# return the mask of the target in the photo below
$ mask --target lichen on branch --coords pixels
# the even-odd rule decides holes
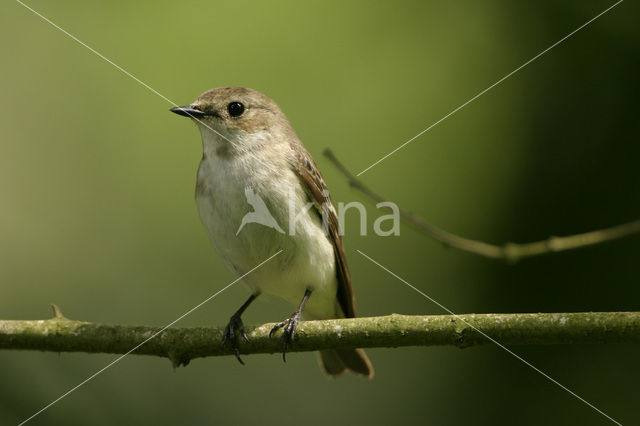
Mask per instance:
[[[358,348],[447,345],[463,348],[492,342],[487,336],[503,345],[595,344],[610,343],[640,343],[640,312],[588,312],[582,313],[475,314],[414,316],[394,314],[386,316],[300,322],[291,352],[310,351],[337,348]],[[0,349],[125,354],[144,342],[133,354],[168,357],[175,366],[188,364],[194,358],[213,356],[232,355],[231,346],[221,347],[223,327],[173,328],[97,324],[65,318],[58,309],[54,307],[55,317],[43,320],[0,320]],[[275,353],[282,351],[282,343],[278,336],[269,339],[269,333],[274,323],[246,327],[250,342],[238,341],[241,354]]]

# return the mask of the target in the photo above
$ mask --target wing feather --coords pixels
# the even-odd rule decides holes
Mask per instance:
[[[332,243],[334,248],[336,263],[336,271],[338,284],[337,299],[346,318],[356,318],[355,301],[351,278],[344,251],[343,242],[339,230],[339,222],[329,196],[329,192],[316,164],[313,159],[300,144],[299,146],[292,147],[294,154],[294,168],[307,192],[312,200],[325,228],[325,233]]]

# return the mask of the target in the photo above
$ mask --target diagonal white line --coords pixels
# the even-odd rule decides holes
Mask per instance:
[[[179,105],[150,86],[105,56],[58,25],[53,22],[49,19],[20,0],[14,0],[18,3],[72,39],[89,50],[96,55],[147,89],[163,99],[175,107],[179,107]],[[225,136],[221,133],[214,129],[204,122],[186,111],[184,111],[188,116],[204,126],[222,138],[241,151],[247,153],[274,173],[276,172],[266,163],[260,158],[251,152],[248,152]]]
[[[620,423],[578,395],[574,392],[551,377],[547,374],[530,363],[488,335],[468,322],[462,317],[456,314],[452,311],[408,282],[366,254],[359,250],[355,250],[361,255],[400,281],[432,302],[442,309],[463,322],[467,325],[472,328],[493,343],[549,380],[587,405],[617,425],[622,426]]]
[[[488,87],[471,98],[413,137],[384,156],[357,174],[358,177],[363,174],[381,162],[409,144],[440,123],[466,106],[525,67],[585,27],[624,1],[620,0],[565,36],[530,59]]]
[[[113,361],[90,376],[77,385],[72,388],[20,423],[19,426],[23,425],[67,396],[127,356],[160,334],[168,328],[172,326],[208,302],[245,277],[250,274],[275,257],[283,251],[280,250],[274,254],[223,288],[207,298],[155,333],[150,337],[140,343],[124,354],[120,356]]]
[[[105,61],[107,62],[123,73],[166,101],[174,106],[178,106],[175,102],[163,95],[117,64],[73,35],[50,20],[20,0],[15,0],[18,3],[69,37],[95,54]]]

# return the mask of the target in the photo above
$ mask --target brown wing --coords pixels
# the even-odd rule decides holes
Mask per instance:
[[[294,167],[315,206],[316,210],[321,218],[326,218],[322,221],[327,236],[333,244],[335,253],[338,285],[337,297],[345,317],[350,318],[356,317],[355,302],[350,273],[347,264],[343,246],[342,238],[339,232],[339,222],[329,196],[329,192],[315,162],[300,144],[293,148],[295,158]]]

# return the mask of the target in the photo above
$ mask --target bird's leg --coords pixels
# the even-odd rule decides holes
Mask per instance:
[[[258,297],[259,293],[251,295],[248,299],[230,318],[229,322],[226,326],[223,335],[221,343],[223,348],[228,339],[231,343],[237,360],[244,365],[244,363],[239,355],[239,349],[237,345],[237,339],[238,335],[242,336],[248,343],[249,340],[244,329],[244,325],[241,318],[242,314],[251,303]]]
[[[286,361],[286,350],[293,341],[295,335],[295,331],[301,318],[302,312],[312,292],[310,289],[307,289],[298,308],[291,317],[288,318],[275,325],[270,331],[269,336],[271,337],[278,329],[283,328],[283,335],[284,339],[283,350],[283,361]]]

